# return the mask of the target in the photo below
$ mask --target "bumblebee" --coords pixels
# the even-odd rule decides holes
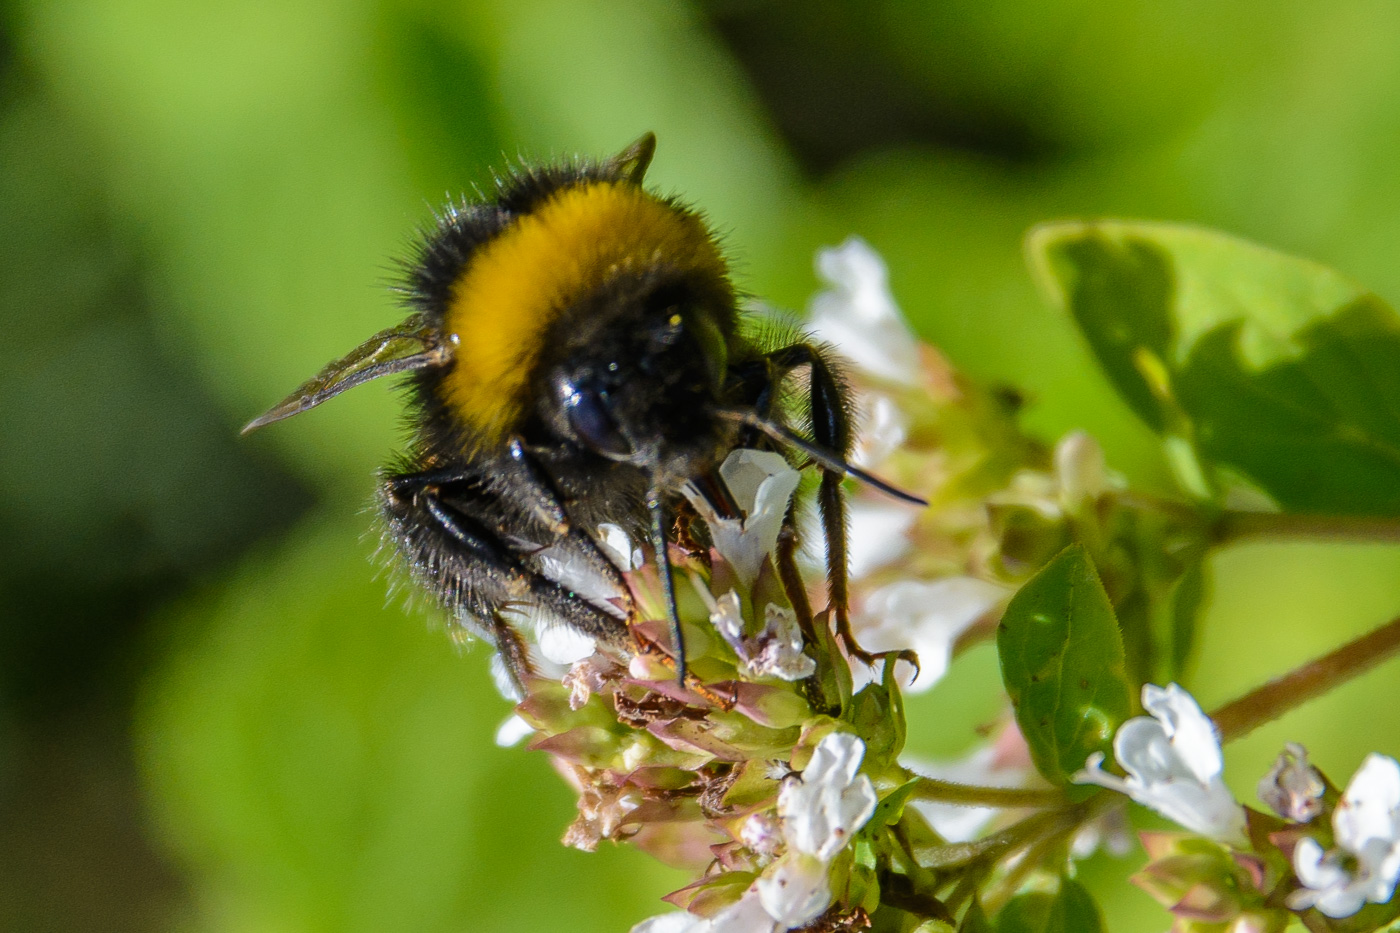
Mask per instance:
[[[676,675],[685,682],[686,658],[667,553],[686,505],[681,490],[689,483],[725,515],[736,511],[716,470],[737,446],[768,446],[801,458],[823,471],[817,495],[827,548],[830,612],[849,651],[868,660],[851,635],[847,605],[846,520],[841,481],[848,474],[914,503],[921,502],[848,465],[853,422],[847,388],[827,350],[805,339],[767,348],[745,328],[722,249],[704,219],[688,206],[643,187],[656,139],[649,133],[612,159],[523,168],[498,181],[494,198],[448,207],[418,246],[402,286],[409,317],[335,361],[245,428],[246,432],[309,410],[351,387],[386,376],[406,374],[413,439],[407,454],[382,472],[378,495],[387,530],[414,577],[459,621],[492,641],[520,694],[534,671],[526,644],[508,618],[522,606],[536,606],[580,632],[616,646],[631,643],[631,596],[620,571],[598,542],[600,523],[614,523],[649,545],[662,572]],[[778,556],[779,574],[809,639],[814,638],[814,617],[795,566],[796,532],[790,513]],[[613,583],[621,603],[585,598],[558,570],[564,565],[580,566]],[[784,421],[795,400],[811,434],[805,437]],[[790,377],[805,369],[804,398],[791,399]]]

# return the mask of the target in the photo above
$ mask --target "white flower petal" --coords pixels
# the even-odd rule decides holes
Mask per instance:
[[[1107,472],[1103,450],[1096,440],[1085,431],[1074,431],[1064,437],[1056,446],[1054,454],[1055,471],[1059,486],[1063,506],[1073,513],[1087,501],[1094,501],[1107,490]]]
[[[1290,895],[1289,907],[1314,906],[1329,917],[1339,918],[1353,915],[1365,902],[1386,903],[1392,898],[1400,873],[1400,764],[1388,756],[1370,754],[1350,781],[1333,814],[1334,838],[1338,848],[1325,852],[1313,838],[1301,839],[1294,852],[1294,870],[1304,887]]]
[[[753,641],[759,648],[747,661],[752,672],[761,676],[775,676],[788,681],[800,680],[815,674],[816,666],[815,660],[803,652],[803,638],[794,609],[769,603],[765,608],[765,625],[763,630]]]
[[[745,517],[741,519],[721,518],[698,491],[687,485],[684,492],[707,523],[715,547],[746,587],[753,584],[765,560],[775,549],[791,498],[800,480],[800,475],[777,453],[740,448],[731,453],[720,467],[720,474]]]
[[[1327,855],[1319,844],[1310,837],[1303,837],[1296,846],[1294,852],[1294,869],[1304,887],[1290,894],[1287,903],[1290,908],[1298,910],[1314,907],[1327,916],[1338,918],[1349,916],[1357,912],[1365,902],[1366,898],[1360,888],[1334,857]]]
[[[1164,689],[1145,683],[1142,693],[1143,708],[1162,723],[1177,755],[1200,781],[1204,782],[1219,775],[1223,769],[1223,758],[1219,739],[1214,726],[1191,695],[1173,682]]]
[[[500,654],[496,651],[490,659],[490,670],[493,683],[501,695],[512,703],[520,703],[524,698],[519,693],[510,675]]]
[[[883,393],[871,392],[861,396],[858,401],[861,414],[859,430],[850,458],[854,465],[867,469],[875,469],[892,453],[902,445],[907,437],[908,419],[893,399]]]
[[[852,236],[838,248],[819,250],[816,263],[818,275],[832,287],[814,296],[809,309],[809,328],[818,338],[833,345],[841,354],[862,369],[880,378],[910,385],[918,383],[919,361],[917,345],[890,293],[887,269],[881,257],[861,239]]]
[[[736,591],[732,589],[716,599],[715,604],[709,615],[710,622],[727,642],[738,651],[742,651],[742,643],[745,636],[745,627],[740,599]]]
[[[919,676],[907,687],[910,693],[924,692],[942,679],[950,663],[955,642],[970,626],[1000,603],[1007,594],[1002,587],[971,577],[954,577],[931,582],[900,581],[874,591],[866,597],[856,615],[855,622],[861,644],[867,650],[877,652],[912,648],[919,657]]]
[[[590,656],[596,652],[596,643],[595,639],[565,624],[544,620],[537,628],[537,637],[540,655],[554,663],[567,666]]]
[[[704,933],[771,933],[778,928],[772,917],[765,908],[756,885],[748,890],[739,901],[723,910],[712,918]]]
[[[495,736],[495,744],[500,747],[508,747],[516,745],[523,739],[534,732],[533,727],[518,715],[511,715],[499,726]]]
[[[1392,845],[1400,834],[1396,819],[1400,817],[1400,765],[1395,759],[1373,753],[1368,756],[1352,778],[1334,812],[1333,823],[1337,845],[1358,854],[1370,840],[1380,839]]]
[[[682,911],[675,911],[670,913],[652,917],[642,921],[632,927],[630,933],[699,933],[710,928],[710,920]]]
[[[599,534],[599,545],[622,571],[629,572],[638,569],[644,562],[644,553],[632,540],[625,530],[613,523],[601,523],[598,528]]]
[[[770,866],[754,885],[765,912],[785,930],[807,925],[821,915],[831,903],[832,897],[828,877],[828,863],[809,854],[798,852],[790,852]]]

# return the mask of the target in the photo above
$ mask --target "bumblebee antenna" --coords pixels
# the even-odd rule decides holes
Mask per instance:
[[[658,570],[662,584],[672,639],[672,649],[675,655],[677,682],[683,689],[686,685],[687,669],[686,652],[668,550],[665,511],[660,491],[654,487],[647,494],[647,506],[651,519],[651,537]]]
[[[894,498],[922,508],[930,504],[924,499],[902,490],[848,463],[834,453],[807,440],[786,427],[750,411],[721,409],[716,412],[719,416],[755,428],[774,440],[799,450],[825,469],[839,474],[848,476],[873,487]]]

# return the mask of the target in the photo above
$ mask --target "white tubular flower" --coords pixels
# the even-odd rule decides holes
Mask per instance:
[[[1242,845],[1245,841],[1245,813],[1221,778],[1223,763],[1220,743],[1213,724],[1189,693],[1172,683],[1164,689],[1147,683],[1143,688],[1142,701],[1151,717],[1135,717],[1122,724],[1114,738],[1114,757],[1129,776],[1125,780],[1102,770],[1103,755],[1097,752],[1088,759],[1085,770],[1074,775],[1075,782],[1096,784],[1125,794],[1188,829],[1221,842]]]
[[[825,911],[833,899],[828,880],[829,864],[874,813],[878,798],[868,777],[858,773],[865,749],[864,741],[848,733],[832,733],[820,741],[800,778],[788,779],[779,792],[778,811],[787,851],[753,885],[767,913],[785,930],[800,927],[812,922]]]
[[[709,621],[735,651],[747,673],[758,676],[774,676],[791,682],[811,676],[816,670],[815,661],[803,652],[803,637],[794,610],[771,603],[765,607],[764,626],[756,635],[750,636],[746,631],[741,602],[737,592],[731,589],[713,601]]]
[[[943,678],[951,661],[954,643],[970,626],[996,607],[1006,596],[1005,588],[971,577],[953,577],[931,582],[900,581],[875,590],[866,597],[856,618],[860,641],[866,650],[878,652],[912,648],[919,657],[919,676],[906,688],[913,693],[926,691]],[[853,673],[864,665],[853,666]]]
[[[751,586],[756,579],[765,559],[774,551],[791,498],[800,480],[799,474],[777,453],[740,448],[731,453],[720,467],[721,477],[744,515],[743,519],[724,518],[716,514],[706,499],[691,487],[686,487],[685,493],[707,524],[716,549],[731,566],[745,587]]]
[[[787,930],[805,926],[823,914],[833,899],[828,878],[828,864],[820,859],[800,852],[790,851],[757,880],[754,886],[764,911],[775,921],[780,929]]]
[[[769,603],[765,608],[765,623],[763,631],[754,640],[757,650],[748,661],[750,669],[758,675],[775,676],[788,681],[802,680],[816,672],[816,662],[803,652],[803,638],[795,612],[791,608]]]
[[[1288,906],[1296,910],[1311,907],[1332,918],[1347,917],[1357,912],[1366,902],[1383,903],[1390,901],[1400,875],[1400,764],[1390,757],[1371,753],[1356,772],[1332,815],[1336,849],[1327,852],[1311,837],[1302,838],[1294,850],[1294,870],[1304,887],[1288,896]]]
[[[814,751],[807,767],[798,779],[791,779],[779,790],[778,813],[782,823],[784,839],[791,848],[829,863],[849,841],[852,835],[869,820],[877,805],[877,797],[869,778],[858,773],[865,750],[865,742],[851,733],[837,732],[824,737]]]
[[[919,362],[917,345],[889,291],[887,267],[881,257],[863,240],[851,236],[840,247],[818,251],[816,266],[818,275],[832,287],[814,296],[809,309],[809,325],[814,334],[862,369],[881,379],[911,385],[918,383]]]

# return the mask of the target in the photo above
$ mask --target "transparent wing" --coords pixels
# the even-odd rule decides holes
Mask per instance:
[[[378,333],[345,356],[329,364],[280,403],[244,427],[242,434],[306,411],[351,388],[377,378],[440,365],[447,361],[449,355],[439,344],[435,335],[419,316],[414,315],[402,324]]]

